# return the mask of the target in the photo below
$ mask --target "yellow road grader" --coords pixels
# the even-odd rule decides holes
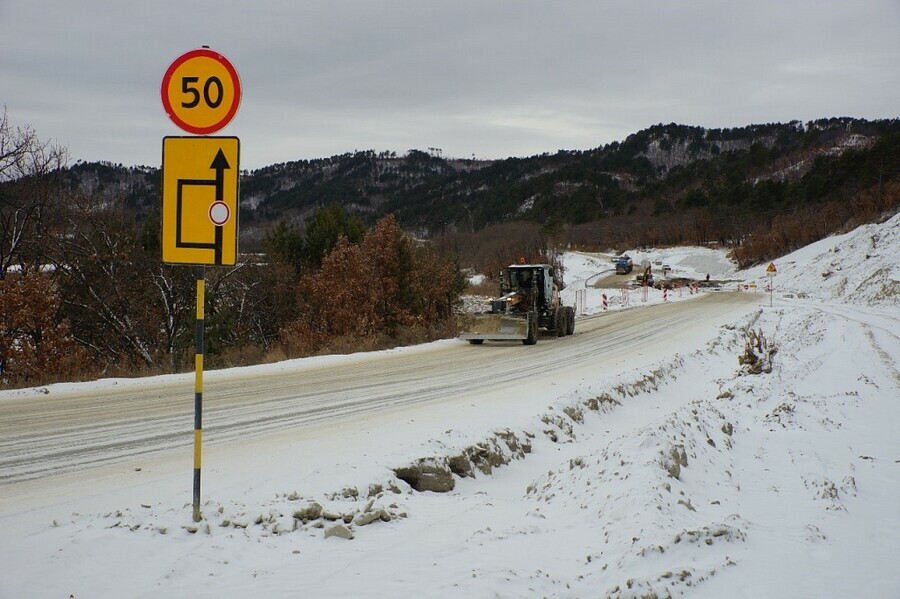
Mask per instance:
[[[487,340],[521,340],[526,346],[537,343],[539,327],[560,337],[574,333],[575,319],[574,307],[562,305],[559,294],[560,287],[554,279],[554,271],[551,264],[514,264],[500,272],[500,297],[490,299],[488,309],[483,312],[460,315],[458,319],[459,338],[478,345]]]

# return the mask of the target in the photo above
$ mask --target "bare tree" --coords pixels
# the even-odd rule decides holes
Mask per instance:
[[[157,255],[141,237],[139,228],[131,216],[117,206],[117,200],[75,192],[66,200],[61,231],[47,249],[52,258],[63,301],[62,310],[71,322],[74,336],[80,344],[91,349],[95,356],[107,364],[154,366],[166,350],[172,351],[169,337],[176,336],[189,306],[188,300],[177,301],[179,290],[189,289],[190,280],[171,279],[160,268]]]
[[[16,127],[10,124],[5,106],[0,119],[0,279],[4,278],[14,263],[24,270],[39,264],[42,254],[42,239],[48,232],[49,208],[59,188],[54,176],[67,162],[67,152],[64,148],[39,139],[35,131],[30,126]]]

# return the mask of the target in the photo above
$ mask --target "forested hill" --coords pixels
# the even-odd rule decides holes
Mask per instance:
[[[663,224],[708,221],[714,230],[709,233],[726,241],[722,228],[730,227],[736,219],[757,224],[776,215],[833,203],[858,201],[861,194],[875,194],[877,203],[896,203],[896,191],[900,178],[900,119],[872,121],[850,118],[833,118],[804,123],[768,124],[729,129],[711,129],[673,124],[657,125],[628,136],[625,140],[584,151],[561,151],[529,157],[488,161],[442,157],[438,151],[410,150],[406,153],[363,151],[319,159],[281,163],[241,174],[241,232],[251,240],[281,219],[300,224],[314,208],[337,202],[369,222],[392,212],[404,228],[424,237],[454,231],[475,232],[491,225],[517,220],[562,226],[620,222],[627,218],[649,231]],[[71,184],[92,193],[112,194],[137,215],[152,215],[159,211],[159,171],[155,168],[79,162],[68,169]]]

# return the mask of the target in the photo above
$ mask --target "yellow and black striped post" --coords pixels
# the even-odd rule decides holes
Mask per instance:
[[[202,448],[202,408],[203,374],[204,334],[205,275],[205,266],[199,266],[196,271],[197,296],[196,313],[195,385],[194,404],[194,443],[193,476],[193,520],[198,523],[201,519],[200,502],[201,462]]]

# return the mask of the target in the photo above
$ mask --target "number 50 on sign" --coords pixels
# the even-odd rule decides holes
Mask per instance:
[[[207,135],[219,131],[231,121],[238,109],[241,97],[241,85],[236,69],[224,56],[208,48],[200,48],[188,52],[179,57],[169,66],[162,80],[161,96],[166,113],[176,125],[187,132],[199,135]]]

